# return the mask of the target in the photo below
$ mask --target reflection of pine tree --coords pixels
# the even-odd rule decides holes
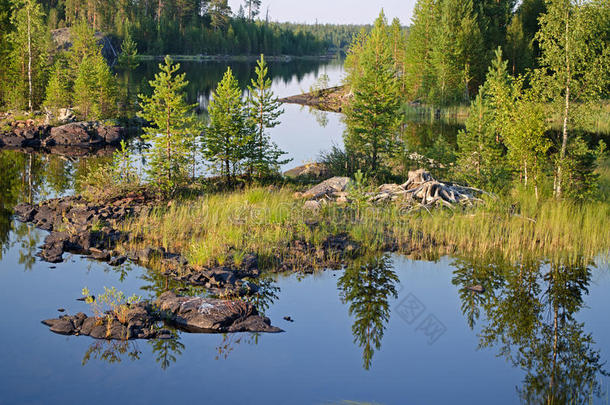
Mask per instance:
[[[380,349],[385,328],[390,316],[389,299],[397,297],[396,285],[399,279],[392,269],[389,256],[385,255],[367,260],[357,260],[350,267],[346,269],[342,277],[338,280],[338,287],[341,292],[343,302],[349,304],[349,314],[355,318],[352,330],[354,337],[354,342],[363,348],[363,355],[364,367],[367,371],[370,368],[374,351]]]
[[[23,265],[25,271],[29,271],[31,270],[36,261],[35,253],[40,242],[40,234],[29,224],[19,223],[14,232],[20,243],[19,264]]]
[[[45,162],[39,155],[33,154],[27,154],[15,151],[4,150],[0,152],[0,170],[3,175],[0,178],[0,188],[2,191],[0,199],[0,260],[2,257],[3,253],[8,247],[9,237],[9,233],[13,228],[13,219],[12,221],[13,207],[19,202],[25,201],[29,202],[34,201],[44,192],[45,180],[43,175]],[[15,242],[22,243],[23,235]]]
[[[538,260],[524,260],[516,265],[504,265],[497,267],[496,273],[491,272],[487,277],[501,279],[502,283],[494,285],[492,281],[479,280],[482,285],[492,286],[495,291],[491,293],[492,298],[481,304],[487,320],[481,331],[480,347],[498,346],[500,354],[504,356],[516,367],[522,368],[526,373],[523,386],[518,392],[525,403],[545,403],[550,404],[585,403],[601,393],[599,377],[607,374],[600,362],[600,354],[594,347],[592,335],[584,332],[584,324],[577,322],[574,315],[583,307],[585,295],[590,281],[591,273],[586,262],[580,260],[567,264],[555,261],[546,266]],[[469,270],[464,266],[462,273]]]
[[[268,275],[263,275],[254,281],[258,287],[258,291],[254,294],[245,298],[255,306],[258,312],[264,315],[265,311],[272,305],[274,301],[278,299],[277,292],[279,294],[280,288],[275,285],[273,279]]]
[[[157,363],[159,363],[162,370],[166,370],[171,364],[176,362],[178,356],[181,356],[185,347],[179,340],[179,334],[175,331],[171,331],[172,338],[168,339],[158,339],[149,341],[152,347],[153,352],[156,356]]]
[[[459,287],[459,295],[462,302],[462,313],[467,317],[468,325],[472,329],[480,316],[481,308],[489,301],[494,299],[493,295],[495,288],[500,287],[503,282],[502,278],[495,271],[496,265],[485,259],[460,258],[455,260],[452,265],[457,269],[453,273],[452,283]],[[482,294],[470,290],[469,287],[480,285],[486,290]]]

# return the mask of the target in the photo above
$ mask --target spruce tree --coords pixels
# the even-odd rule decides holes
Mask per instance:
[[[359,57],[356,71],[361,72],[355,77],[351,78],[351,88],[353,96],[345,110],[346,115],[347,131],[345,139],[346,147],[363,154],[367,157],[368,170],[372,175],[376,175],[385,158],[390,157],[395,153],[397,143],[396,133],[400,120],[399,110],[401,103],[399,84],[392,55],[391,43],[386,18],[382,11],[375,23],[371,32],[362,45],[362,51]]]
[[[144,128],[145,133],[142,138],[151,143],[151,148],[145,153],[149,163],[147,173],[151,180],[164,195],[170,195],[182,184],[188,175],[188,166],[194,144],[194,140],[199,133],[200,127],[196,117],[191,113],[196,105],[189,105],[185,100],[184,88],[189,84],[185,79],[185,74],[177,74],[180,68],[180,64],[174,64],[169,56],[165,56],[164,64],[159,65],[160,72],[155,75],[154,80],[149,82],[153,90],[152,96],[139,95],[142,110],[137,115],[149,122],[151,126]]]
[[[272,142],[265,130],[273,128],[281,123],[277,120],[284,112],[279,101],[271,89],[272,82],[268,77],[268,67],[262,54],[255,69],[256,79],[252,79],[249,88],[248,107],[249,123],[253,130],[253,134],[247,148],[248,170],[249,174],[253,172],[261,176],[277,172],[280,166],[289,162],[291,160],[280,160],[281,156],[287,154],[278,148],[276,144]]]
[[[242,99],[242,92],[230,68],[229,67],[214,92],[209,108],[209,123],[206,133],[204,155],[206,159],[212,163],[228,183],[232,183],[236,175],[241,172],[241,165],[246,157],[247,149],[252,140],[252,131],[248,124],[244,103]]]

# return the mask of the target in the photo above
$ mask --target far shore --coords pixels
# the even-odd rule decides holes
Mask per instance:
[[[212,55],[201,54],[197,55],[170,55],[174,61],[191,62],[256,62],[260,57],[260,55],[224,55],[220,54]],[[323,55],[305,55],[301,56],[289,55],[265,55],[265,59],[270,62],[282,62],[287,63],[295,60],[318,61],[328,61],[337,58],[337,54],[327,54]],[[166,55],[137,55],[138,60],[143,61],[153,61],[157,60],[162,61]]]

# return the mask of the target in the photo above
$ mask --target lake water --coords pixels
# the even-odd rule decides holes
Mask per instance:
[[[528,262],[517,265],[470,257],[441,258],[435,262],[416,261],[393,255],[363,259],[341,271],[318,272],[312,275],[275,275],[266,284],[265,314],[286,332],[279,334],[202,335],[177,332],[174,340],[116,343],[53,334],[39,321],[58,316],[60,307],[70,314],[88,310],[87,305],[76,300],[85,286],[96,292],[113,285],[126,293],[152,298],[162,292],[166,281],[152,271],[131,264],[115,267],[66,254],[66,262],[50,266],[34,256],[47,233],[12,220],[12,208],[18,201],[35,201],[72,192],[75,178],[82,176],[97,158],[71,160],[53,156],[0,151],[1,189],[0,212],[0,305],[5,311],[0,337],[0,404],[86,403],[91,404],[188,402],[226,404],[333,404],[344,403],[415,404],[459,403],[480,404],[546,403],[550,392],[555,400],[551,403],[609,403],[605,363],[610,357],[610,328],[607,311],[610,306],[610,268],[604,264],[583,263],[578,266],[558,267],[553,263]],[[294,160],[293,165],[316,159],[319,151],[341,143],[343,125],[338,114],[317,115],[298,106],[286,105],[281,124],[271,136]],[[341,64],[303,63],[295,66],[275,64],[274,91],[282,97],[308,90],[319,74],[328,73],[332,85],[341,81]],[[225,65],[182,64],[192,83],[188,97],[205,107],[212,84],[221,78]],[[456,127],[444,124],[418,125],[408,125],[414,149],[438,148],[439,142],[455,137]],[[242,83],[247,79],[249,66],[233,65]],[[484,294],[468,290],[472,285],[484,286]],[[140,77],[153,70],[148,64],[140,68]],[[282,319],[289,315],[295,322]]]

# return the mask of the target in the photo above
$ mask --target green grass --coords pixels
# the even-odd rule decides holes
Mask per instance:
[[[592,202],[584,204],[550,200],[538,203],[530,197],[518,195],[497,200],[489,200],[484,206],[463,210],[452,211],[448,209],[409,211],[399,205],[347,207],[330,205],[315,213],[303,209],[303,201],[294,198],[292,189],[271,190],[262,188],[254,188],[243,191],[211,195],[191,201],[176,202],[169,207],[159,208],[147,215],[131,219],[122,226],[138,242],[131,242],[125,249],[162,246],[168,250],[185,254],[191,263],[196,266],[240,262],[248,252],[259,255],[259,263],[263,269],[273,268],[284,260],[306,264],[311,257],[296,258],[290,243],[297,240],[312,244],[318,250],[309,256],[321,254],[322,246],[329,236],[346,233],[361,247],[357,253],[365,255],[382,251],[393,245],[402,253],[435,254],[455,253],[473,255],[499,254],[508,260],[518,261],[527,255],[544,259],[581,260],[608,259],[610,243],[610,204],[606,202]]]

